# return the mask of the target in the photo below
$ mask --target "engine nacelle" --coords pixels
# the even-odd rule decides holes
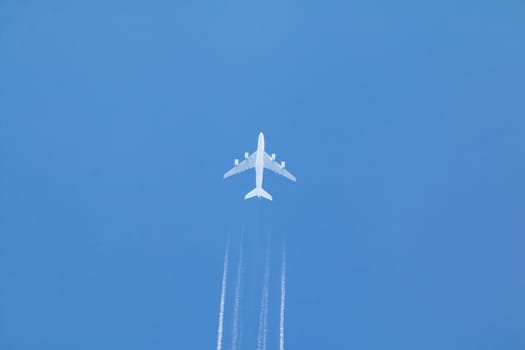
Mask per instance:
[[[237,166],[239,165],[239,159],[234,159],[234,165]]]
[[[248,159],[249,158],[249,154],[250,153],[246,152],[244,154],[245,159]]]
[[[271,156],[272,160],[275,160],[276,158],[276,154],[274,153],[273,152]]]
[[[282,167],[280,168],[285,168],[286,163],[284,162],[286,161],[282,161],[280,165]]]

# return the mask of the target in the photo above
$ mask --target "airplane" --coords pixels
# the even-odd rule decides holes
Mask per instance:
[[[234,167],[224,174],[224,179],[240,173],[252,168],[255,168],[256,176],[256,187],[245,195],[244,200],[255,197],[262,198],[272,201],[272,196],[262,188],[263,176],[264,168],[268,169],[287,178],[292,181],[296,182],[296,177],[286,170],[284,160],[279,163],[277,162],[275,152],[271,156],[265,152],[265,145],[264,134],[260,131],[258,138],[258,145],[257,150],[250,155],[247,151],[244,154],[245,159],[241,162],[237,159],[234,160]]]

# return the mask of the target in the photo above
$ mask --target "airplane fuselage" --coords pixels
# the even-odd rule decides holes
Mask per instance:
[[[258,145],[256,153],[255,169],[256,175],[256,188],[262,189],[264,166],[265,143],[263,132],[262,134],[262,131],[259,135],[258,140]]]

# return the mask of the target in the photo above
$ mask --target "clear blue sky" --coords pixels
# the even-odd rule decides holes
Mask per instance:
[[[477,349],[525,350],[525,4],[521,1],[274,1],[85,1],[0,1],[0,349],[215,349],[222,258],[228,233],[235,244],[242,230],[253,249],[267,233],[286,240],[288,259],[287,349]],[[222,175],[244,151],[254,151],[259,130],[265,132],[267,144],[298,178],[296,185],[268,174],[263,185],[275,197],[272,203],[242,200],[255,183],[252,173],[223,181]],[[259,281],[259,274],[246,269],[247,281]],[[246,313],[242,322],[253,324],[258,315]],[[270,337],[275,341],[274,315]],[[255,349],[255,344],[246,342],[244,349]]]

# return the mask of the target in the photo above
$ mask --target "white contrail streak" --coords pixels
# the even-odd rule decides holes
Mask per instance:
[[[235,297],[233,314],[232,337],[232,350],[237,350],[238,345],[239,333],[239,318],[240,302],[241,282],[242,266],[243,254],[242,247],[242,243],[241,243],[237,273],[237,277],[235,291]]]
[[[266,258],[264,275],[263,288],[261,302],[261,308],[259,320],[258,343],[258,350],[266,350],[267,332],[268,307],[269,291],[269,248],[268,250]]]
[[[221,350],[222,346],[223,330],[224,312],[224,308],[226,292],[227,278],[228,266],[229,244],[229,240],[226,246],[222,278],[221,291],[220,306],[218,326],[217,346],[217,350]]]
[[[279,336],[280,334],[279,349],[284,350],[284,328],[285,308],[286,286],[286,259],[285,250],[283,249],[282,259],[281,274],[281,283],[280,288],[281,288],[280,311],[280,331]]]

